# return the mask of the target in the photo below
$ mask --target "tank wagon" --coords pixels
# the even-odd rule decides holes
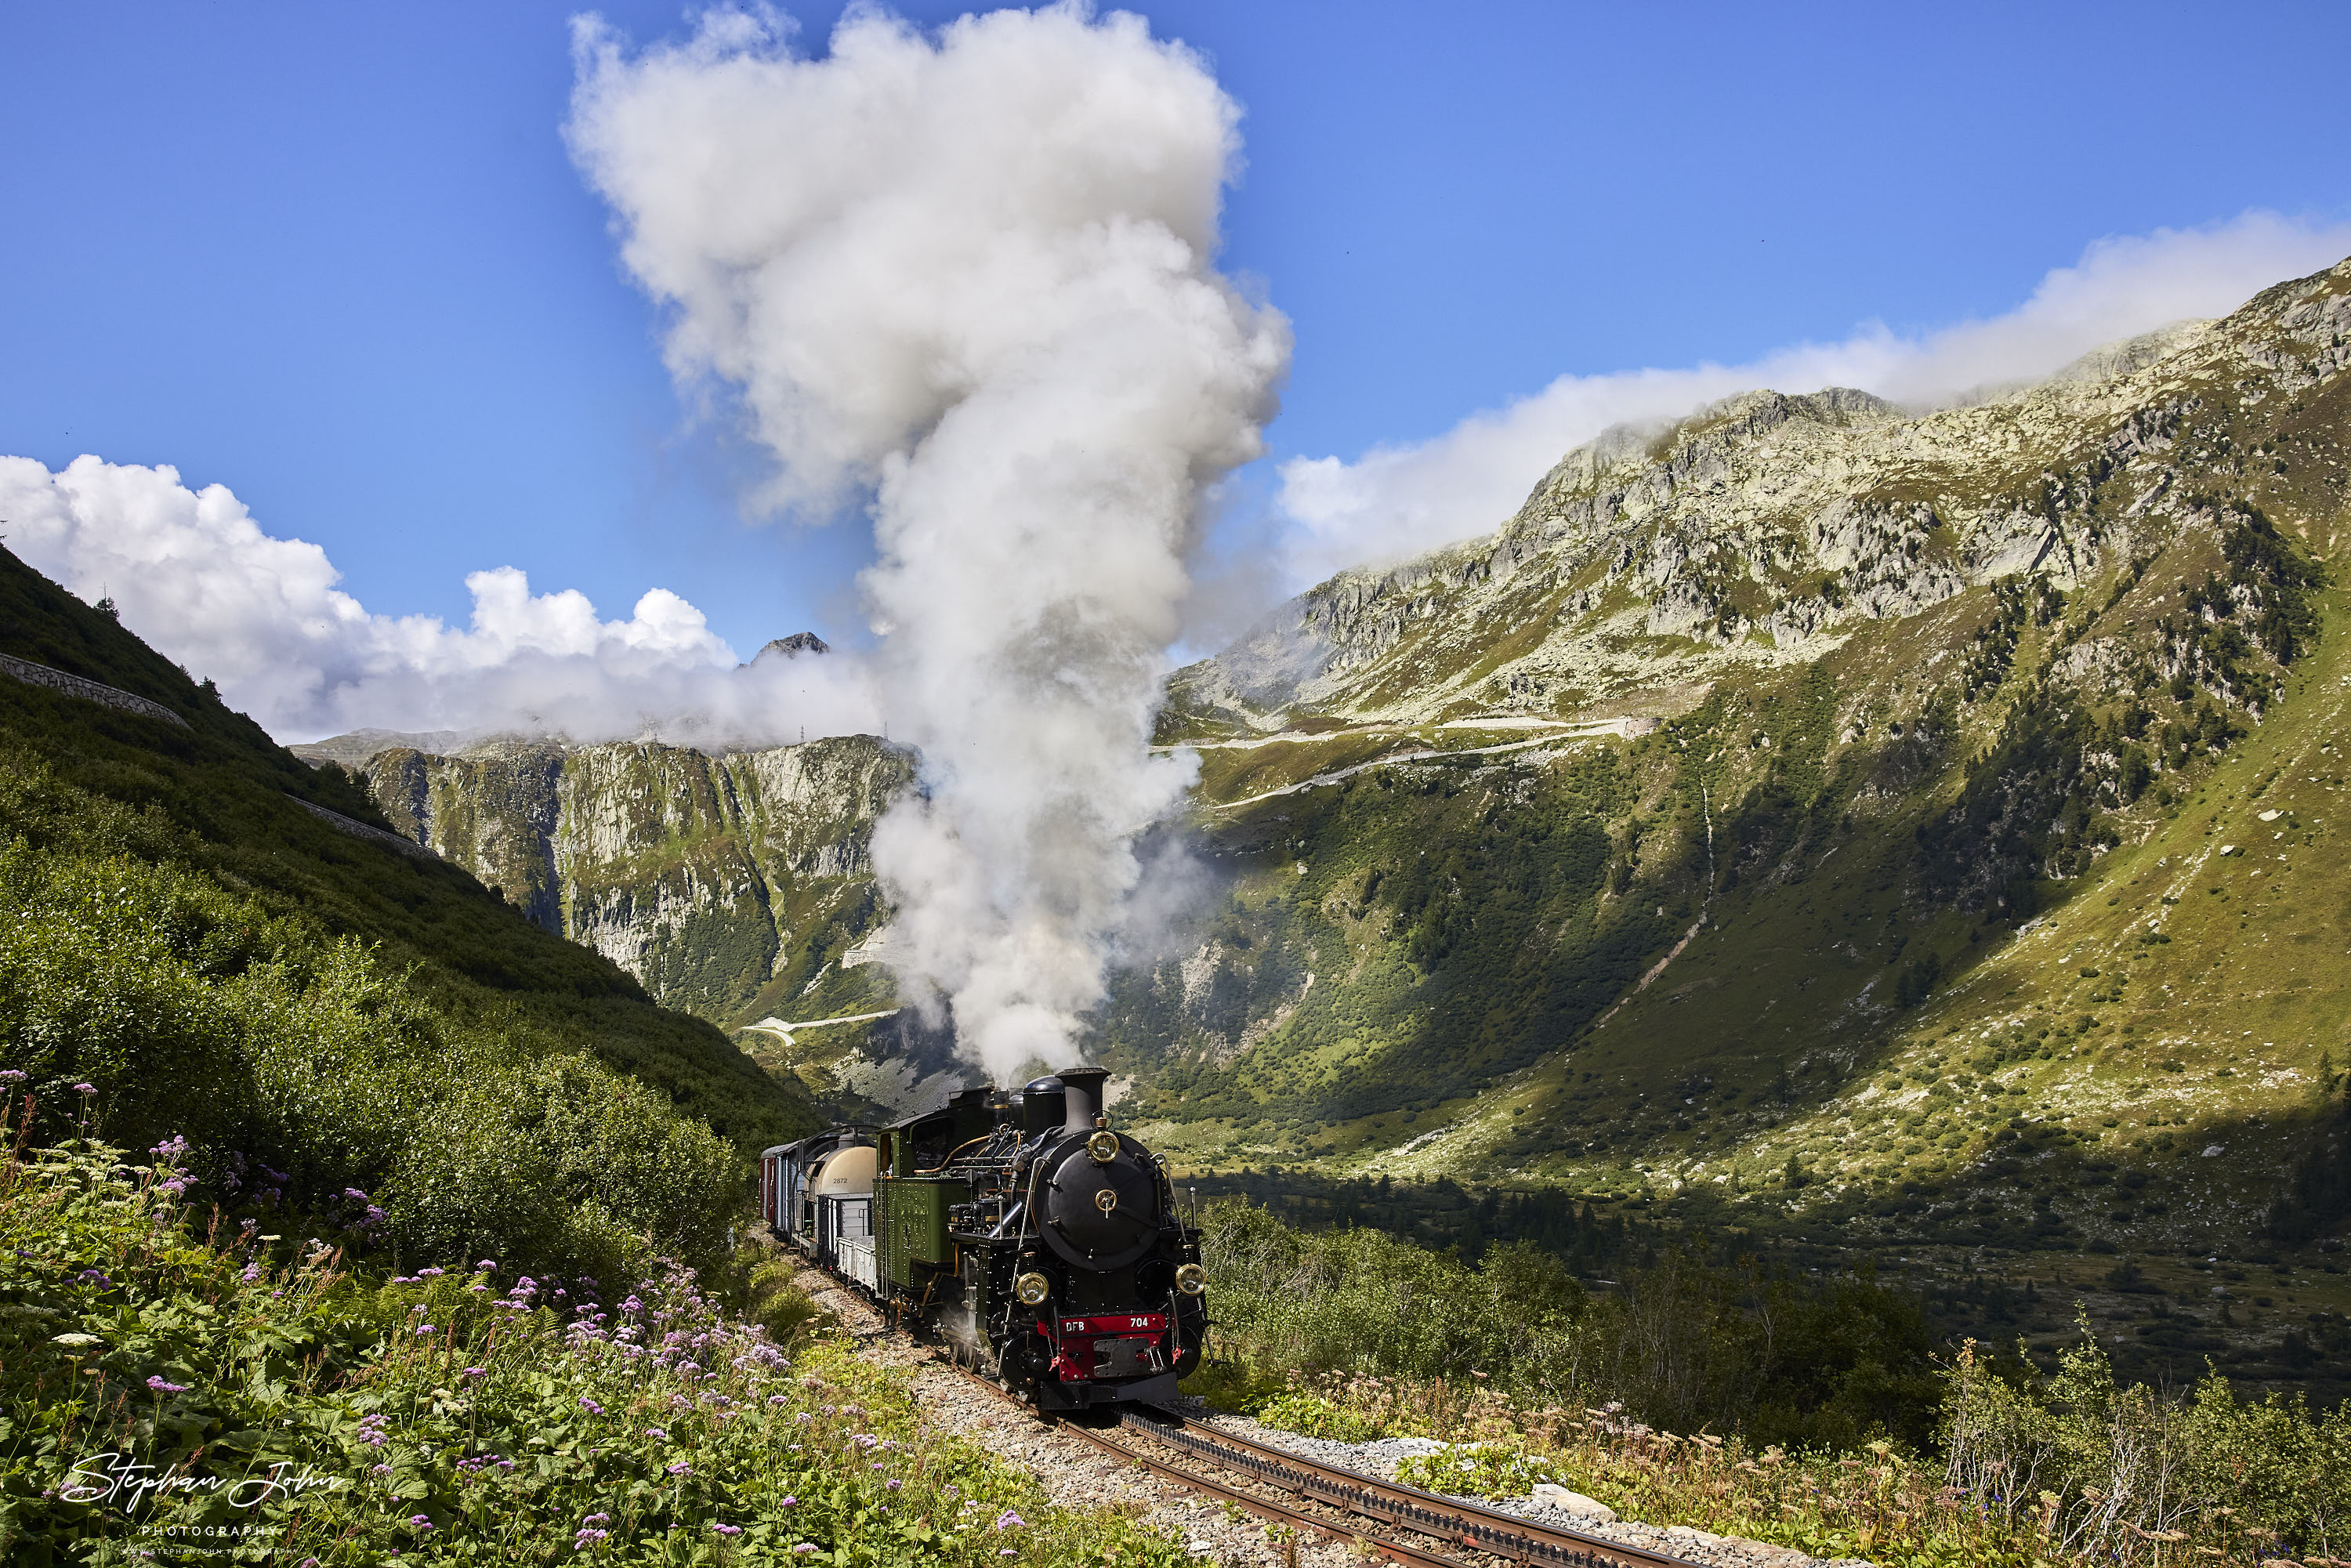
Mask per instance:
[[[985,1086],[955,1093],[940,1108],[881,1129],[841,1126],[764,1152],[760,1185],[761,1215],[783,1240],[881,1305],[893,1322],[936,1335],[963,1362],[1049,1411],[1174,1399],[1178,1379],[1197,1364],[1208,1324],[1196,1228],[1180,1214],[1163,1158],[1107,1124],[1100,1069],[1070,1069],[1010,1092]]]

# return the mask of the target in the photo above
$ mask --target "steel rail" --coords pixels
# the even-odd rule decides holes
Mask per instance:
[[[1331,1540],[1361,1544],[1390,1561],[1417,1568],[1473,1568],[1460,1560],[1400,1542],[1351,1531],[1302,1510],[1257,1495],[1207,1475],[1153,1457],[1095,1428],[1073,1423],[1059,1423],[1061,1427],[1117,1458],[1141,1466],[1156,1474],[1195,1490],[1205,1491],[1274,1522],[1314,1532]]]
[[[1123,1410],[1121,1424],[1261,1482],[1397,1528],[1535,1568],[1695,1568],[1685,1560],[1641,1547],[1585,1535],[1353,1471],[1322,1464],[1186,1417],[1174,1416],[1180,1426]]]
[[[980,1374],[951,1361],[950,1367],[991,1397],[1032,1418],[1079,1437],[1119,1459],[1134,1464],[1179,1485],[1211,1495],[1276,1523],[1312,1531],[1332,1541],[1362,1545],[1408,1568],[1473,1568],[1472,1564],[1405,1542],[1390,1541],[1340,1526],[1315,1515],[1257,1495],[1198,1471],[1159,1459],[1081,1422],[1055,1419]],[[1156,1423],[1139,1423],[1153,1437],[1163,1437],[1166,1429]],[[1132,1419],[1122,1413],[1123,1427]]]

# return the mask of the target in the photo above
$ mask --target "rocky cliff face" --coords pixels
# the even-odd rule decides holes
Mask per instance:
[[[833,988],[824,1003],[868,1002],[878,970],[844,988],[838,958],[869,930],[873,914],[867,846],[872,821],[912,775],[907,756],[871,737],[852,737],[717,757],[649,742],[570,747],[553,742],[493,741],[448,756],[399,747],[374,755],[367,768],[371,794],[400,831],[474,872],[544,926],[596,949],[636,976],[661,1001],[726,1025],[747,1022]]]
[[[2007,576],[2034,575],[2066,591],[2115,563],[2161,547],[2196,507],[2183,477],[2266,465],[2265,453],[2178,446],[2182,428],[2205,425],[2223,407],[2269,405],[2332,382],[2343,370],[2351,304],[2341,270],[2269,291],[2223,324],[2190,324],[2097,352],[2047,383],[1995,401],[1916,416],[1859,392],[1746,392],[1658,434],[1616,431],[1564,456],[1499,533],[1391,568],[1345,572],[1296,600],[1229,651],[1178,674],[1168,735],[1308,713],[1351,720],[1418,721],[1488,715],[1587,712],[1671,687],[1696,689],[1732,670],[1813,663],[1869,622],[1908,618]]]

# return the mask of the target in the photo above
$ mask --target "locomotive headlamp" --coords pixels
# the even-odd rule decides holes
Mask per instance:
[[[1042,1273],[1029,1272],[1019,1276],[1014,1283],[1014,1294],[1022,1304],[1035,1306],[1043,1303],[1050,1293],[1050,1283]]]
[[[1176,1282],[1178,1290],[1187,1295],[1198,1296],[1206,1291],[1207,1275],[1202,1264],[1189,1263],[1180,1266],[1176,1274]]]
[[[1087,1140],[1086,1148],[1089,1155],[1097,1163],[1107,1164],[1116,1157],[1120,1151],[1120,1143],[1116,1134],[1104,1130],[1093,1132]]]

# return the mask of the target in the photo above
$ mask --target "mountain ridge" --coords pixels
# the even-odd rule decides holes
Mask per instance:
[[[1263,727],[1271,711],[1295,706],[1337,717],[1453,718],[1504,707],[1570,712],[1631,685],[1661,682],[1660,661],[1590,643],[1685,636],[1704,651],[1814,657],[1839,624],[1913,614],[1968,587],[2036,567],[2053,550],[2061,587],[2083,569],[2079,548],[2046,514],[2054,500],[2029,493],[2041,467],[2125,463],[2178,425],[2179,389],[2220,371],[2232,350],[2257,374],[2300,333],[2314,340],[2341,332],[2341,294],[2304,302],[2322,314],[2289,321],[2277,293],[2346,276],[2341,264],[2314,279],[2266,290],[2221,325],[2181,324],[2094,351],[2055,377],[2005,398],[1916,415],[1847,388],[1795,396],[1761,389],[1721,401],[1659,431],[1618,428],[1566,454],[1498,532],[1386,568],[1343,571],[1278,610],[1228,651],[1176,674],[1163,740],[1210,735],[1218,725]],[[1519,632],[1537,613],[1557,622],[1525,648],[1493,632],[1467,641],[1502,655],[1464,673],[1419,662],[1401,682],[1391,653],[1416,628],[1450,611],[1509,610]],[[1388,680],[1376,690],[1354,675],[1377,663]],[[1684,656],[1693,676],[1721,660]],[[2096,427],[2095,454],[2077,427]],[[2264,340],[2238,342],[2255,325]]]

